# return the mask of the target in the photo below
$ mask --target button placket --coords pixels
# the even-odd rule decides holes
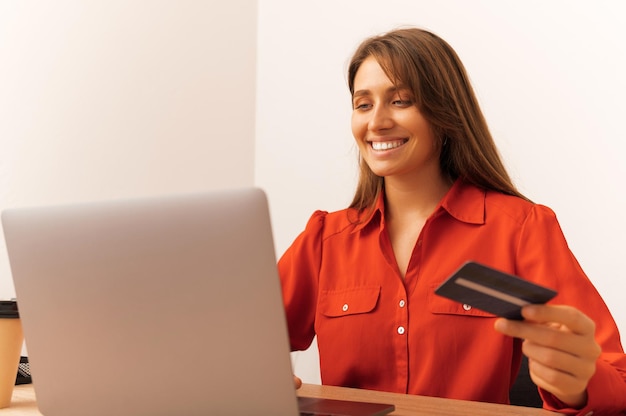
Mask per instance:
[[[407,301],[403,298],[402,297],[398,302],[398,306],[402,311],[401,313],[403,317],[402,322],[406,322],[407,316],[408,311],[405,309]],[[405,325],[399,325],[396,330],[398,335],[404,335],[406,331]]]

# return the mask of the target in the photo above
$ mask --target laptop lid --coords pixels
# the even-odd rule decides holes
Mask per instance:
[[[298,415],[293,382],[287,334],[266,196],[260,189],[240,189],[200,194],[7,210],[1,215],[38,405],[45,416],[176,415]]]

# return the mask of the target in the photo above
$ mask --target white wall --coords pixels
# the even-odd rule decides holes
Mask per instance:
[[[255,74],[257,9],[254,0],[231,0],[224,2],[197,0],[122,0],[102,1],[60,0],[51,2],[30,0],[0,1],[0,208],[23,205],[56,203],[180,192],[193,192],[213,188],[254,184]],[[3,241],[0,237],[0,299],[15,296]]]
[[[448,40],[464,60],[495,138],[516,183],[529,198],[554,208],[574,253],[607,302],[622,331],[626,335],[626,307],[623,300],[626,289],[621,265],[626,247],[626,159],[624,122],[626,115],[626,55],[622,5],[620,0],[526,0],[522,1],[482,0],[387,0],[320,0],[313,2],[295,2],[291,0],[259,0],[256,183],[269,192],[279,256],[303,228],[313,209],[333,210],[345,207],[351,199],[356,177],[356,156],[349,127],[350,103],[345,74],[346,65],[355,47],[363,38],[404,24],[429,28]],[[309,382],[319,382],[314,352],[295,355],[296,372]]]

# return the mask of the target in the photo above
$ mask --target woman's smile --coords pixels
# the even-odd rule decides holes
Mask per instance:
[[[380,141],[373,141],[370,143],[373,150],[376,151],[384,151],[394,149],[399,147],[403,145],[408,142],[408,139],[398,139],[400,140]]]

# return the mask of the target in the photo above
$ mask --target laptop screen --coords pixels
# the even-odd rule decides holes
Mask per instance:
[[[298,414],[292,374],[287,333],[266,196],[260,189],[249,188],[197,194],[7,210],[1,215],[39,408],[47,416],[84,415],[87,408],[92,415],[131,414],[135,415],[210,414],[232,415],[253,414]]]

